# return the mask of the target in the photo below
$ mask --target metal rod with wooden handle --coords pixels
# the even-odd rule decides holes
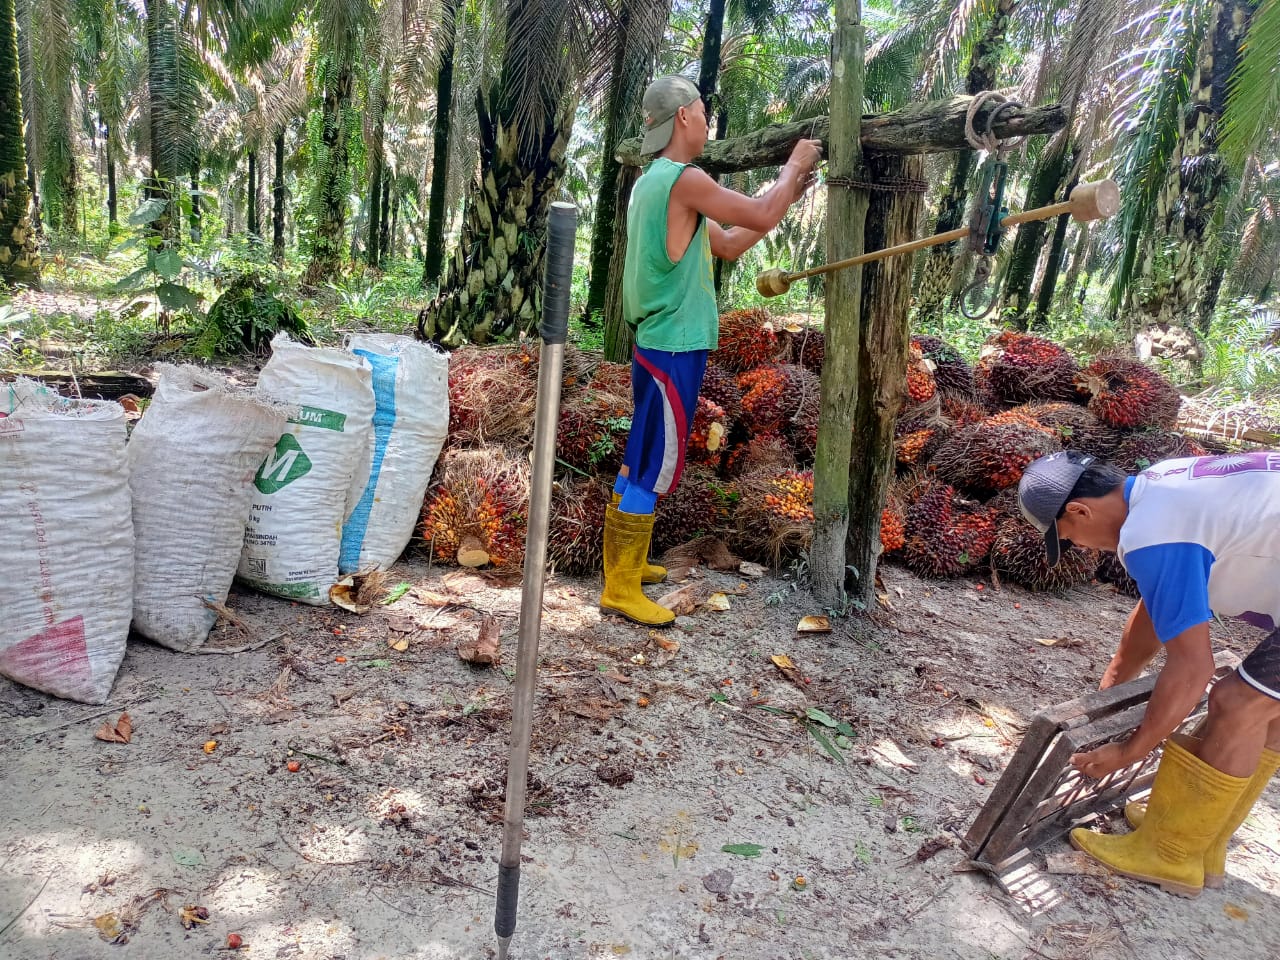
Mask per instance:
[[[766,298],[786,294],[794,281],[919,250],[968,237],[970,232],[969,228],[963,227],[929,237],[923,238],[798,272],[787,272],[775,267],[758,274],[756,284],[758,292]],[[1068,213],[1078,222],[1086,222],[1110,217],[1118,211],[1120,199],[1118,187],[1114,181],[1106,179],[1092,183],[1082,184],[1073,189],[1067,201],[1006,216],[1001,221],[1001,227],[1011,227],[1026,222],[1050,219]]]

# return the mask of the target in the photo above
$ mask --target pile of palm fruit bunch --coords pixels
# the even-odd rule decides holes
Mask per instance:
[[[1180,394],[1159,372],[1132,358],[1102,357],[1082,365],[1066,350],[1043,337],[1003,330],[982,346],[977,364],[971,368],[959,352],[935,336],[913,336],[912,347],[931,367],[940,404],[919,414],[905,408],[897,423],[895,447],[898,475],[882,522],[884,551],[922,576],[953,577],[989,571],[997,578],[1035,590],[1060,591],[1095,577],[1130,593],[1134,586],[1115,557],[1072,548],[1053,569],[1045,563],[1042,537],[1019,515],[1015,490],[1027,465],[1042,455],[1067,448],[1090,453],[1134,474],[1161,460],[1207,453],[1196,441],[1176,431]]]
[[[1180,397],[1160,373],[1134,359],[1104,357],[1082,364],[1059,345],[1033,335],[1004,330],[983,346],[976,365],[939,337],[912,336],[895,435],[896,480],[880,521],[883,553],[923,576],[944,578],[985,574],[1039,590],[1061,590],[1095,576],[1131,589],[1115,559],[1073,550],[1052,571],[1045,565],[1040,538],[1017,512],[1015,489],[1028,463],[1062,448],[1087,451],[1134,474],[1163,459],[1205,453],[1195,441],[1174,431]],[[697,409],[692,410],[683,477],[674,491],[657,502],[654,555],[703,535],[720,537],[742,558],[779,566],[807,551],[812,537],[813,474],[825,340],[820,328],[777,320],[761,307],[727,312],[720,317],[720,347],[711,353]],[[521,345],[459,349],[451,357],[451,435],[424,505],[422,533],[437,559],[451,562],[486,556],[496,565],[521,562],[538,363],[536,347]],[[630,428],[631,374],[629,365],[610,363],[570,345],[566,350],[548,556],[558,571],[584,575],[599,570],[604,516]]]

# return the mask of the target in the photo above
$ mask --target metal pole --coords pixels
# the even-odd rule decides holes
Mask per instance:
[[[516,925],[522,836],[544,582],[546,551],[557,430],[577,218],[576,207],[566,203],[553,203],[550,208],[542,314],[539,330],[542,341],[535,422],[531,486],[518,639],[517,670],[512,713],[512,726],[494,928],[498,939],[498,960],[505,960]]]

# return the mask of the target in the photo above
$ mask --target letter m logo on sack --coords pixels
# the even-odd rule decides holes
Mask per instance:
[[[264,494],[273,494],[310,472],[312,468],[312,462],[293,435],[287,433],[281,436],[274,449],[269,453],[255,476],[254,483],[257,489]]]

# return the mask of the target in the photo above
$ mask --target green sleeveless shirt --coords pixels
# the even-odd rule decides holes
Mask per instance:
[[[628,240],[624,267],[623,294],[624,319],[636,330],[636,344],[643,348],[674,352],[717,349],[718,343],[718,310],[714,291],[709,234],[705,218],[700,215],[690,244],[680,261],[672,262],[667,253],[667,218],[670,193],[685,165],[660,157],[650,163],[634,185],[627,213]]]

